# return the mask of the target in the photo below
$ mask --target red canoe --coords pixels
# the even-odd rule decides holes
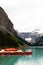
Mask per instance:
[[[18,48],[20,49],[10,48],[5,48],[7,49],[2,49],[0,52],[0,56],[4,56],[13,55],[23,55],[21,56],[28,55],[32,55],[32,54],[31,50],[30,52],[25,52],[19,51],[22,49]]]

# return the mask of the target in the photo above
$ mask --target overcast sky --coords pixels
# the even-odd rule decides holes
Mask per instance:
[[[37,28],[40,28],[42,33],[43,31],[43,0],[0,0],[0,7],[1,5],[6,12],[7,12],[8,16],[13,23],[14,24],[14,28],[20,32],[25,32],[28,31],[26,32],[32,31]]]

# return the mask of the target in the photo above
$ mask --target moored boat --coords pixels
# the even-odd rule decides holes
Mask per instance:
[[[32,51],[26,52],[24,52],[20,49],[10,48],[6,48],[8,49],[4,49],[0,50],[0,56],[4,56],[15,55],[20,55],[24,56],[25,55],[32,55]]]

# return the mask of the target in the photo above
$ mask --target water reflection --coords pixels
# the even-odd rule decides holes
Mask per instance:
[[[32,56],[13,56],[7,57],[9,56],[3,57],[0,56],[0,65],[43,65],[43,48],[32,48],[34,49],[30,49],[33,53]],[[29,51],[29,49],[25,49],[25,50],[22,51]]]

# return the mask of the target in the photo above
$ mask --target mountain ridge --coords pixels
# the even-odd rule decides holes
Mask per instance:
[[[23,48],[26,47],[24,48],[28,47],[27,42],[24,40],[18,37],[16,30],[13,28],[13,24],[9,18],[8,17],[8,16],[2,7],[0,7],[0,48],[13,47],[19,48],[17,47],[21,48],[19,47]]]

